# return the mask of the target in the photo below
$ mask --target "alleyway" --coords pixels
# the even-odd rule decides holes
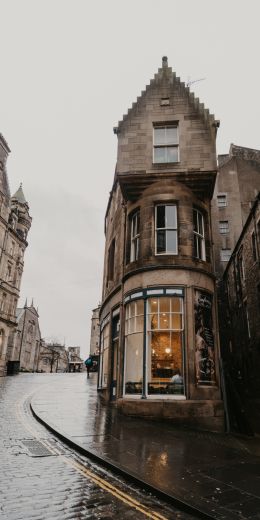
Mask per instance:
[[[45,392],[48,397],[52,394],[52,401],[56,400],[58,391],[67,393],[75,374],[50,375],[28,375],[0,378],[0,412],[1,416],[0,449],[1,470],[0,475],[0,520],[23,520],[98,519],[107,520],[112,518],[137,520],[146,518],[159,519],[175,519],[188,520],[194,517],[179,512],[155,499],[149,494],[140,491],[102,469],[67,447],[51,434],[32,417],[29,405],[32,395]],[[72,406],[77,404],[77,395],[71,395]],[[77,383],[84,384],[81,376]]]

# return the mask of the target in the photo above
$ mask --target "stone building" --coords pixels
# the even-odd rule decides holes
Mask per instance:
[[[102,301],[100,312],[101,347],[98,389],[104,399],[114,401],[123,413],[170,419],[174,422],[218,430],[223,429],[223,407],[221,397],[218,360],[219,354],[215,285],[212,258],[212,240],[210,208],[217,170],[215,141],[219,123],[179,79],[168,65],[164,56],[161,68],[114,130],[118,140],[118,150],[116,170],[105,218],[105,231],[106,237]]]
[[[259,191],[260,187],[260,151],[231,144],[229,154],[219,156],[219,171],[217,177],[212,203],[212,225],[214,249],[214,258],[215,270],[218,278],[221,278],[223,274],[233,250],[238,240],[250,212],[253,202]]]
[[[95,356],[99,355],[99,347],[100,329],[99,318],[100,306],[96,307],[98,308],[93,309],[92,314],[91,325],[90,346],[90,354]]]
[[[3,136],[0,133],[0,376],[6,375],[7,361],[7,349],[9,334],[13,332],[16,326],[16,312],[24,263],[24,253],[27,246],[27,235],[31,225],[31,218],[29,214],[29,208],[27,203],[21,186],[15,194],[11,198],[8,182],[6,167],[6,163],[10,150]]]
[[[39,358],[38,367],[38,372],[46,372],[51,373],[56,372],[69,372],[69,366],[70,356],[68,351],[65,346],[55,342],[51,343],[46,343],[42,340]]]
[[[8,359],[7,369],[8,373],[13,373],[19,371],[35,372],[38,368],[41,342],[41,335],[39,325],[39,314],[32,302],[31,306],[27,306],[27,301],[23,308],[18,308],[16,313],[17,323],[17,327],[10,333],[8,341],[7,359]]]
[[[227,302],[228,315],[227,326],[222,336],[224,342],[223,355],[240,376],[244,387],[251,396],[260,398],[260,380],[259,376],[260,370],[260,194],[258,194],[247,218],[241,234],[236,244],[225,271],[223,279]]]

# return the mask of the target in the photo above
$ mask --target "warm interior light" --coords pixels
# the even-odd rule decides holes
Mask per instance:
[[[170,348],[166,348],[165,351],[168,355],[171,351],[171,349]]]

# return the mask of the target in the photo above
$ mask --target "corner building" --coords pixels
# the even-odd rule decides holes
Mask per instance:
[[[213,193],[217,169],[215,142],[218,123],[173,72],[164,56],[161,68],[114,130],[118,138],[118,155],[114,181],[108,204],[105,221],[106,239],[102,302],[100,312],[100,360],[98,388],[104,399],[114,401],[124,414],[170,419],[175,423],[215,430],[223,430],[223,410],[220,388],[218,359],[219,355],[215,286],[212,262],[210,203]]]

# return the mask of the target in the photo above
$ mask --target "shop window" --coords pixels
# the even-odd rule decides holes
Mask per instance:
[[[99,387],[102,388],[106,388],[108,383],[108,369],[109,371],[108,364],[109,342],[109,332],[110,328],[109,323],[104,326],[104,327],[101,333],[100,346],[100,362],[99,383]]]
[[[194,308],[195,330],[195,359],[196,379],[198,385],[214,385],[216,380],[215,367],[215,353],[213,327],[213,302],[212,295],[206,292],[198,290],[195,290],[194,297]]]
[[[125,394],[141,395],[143,393],[150,395],[157,395],[183,396],[184,392],[183,375],[183,299],[178,297],[152,297],[147,300],[147,331],[144,330],[144,300],[127,303],[125,313]],[[146,368],[146,388],[143,387],[143,370],[144,344],[145,346]]]
[[[144,300],[137,300],[126,305],[125,314],[125,394],[142,394],[143,380],[143,348],[144,326]]]
[[[160,298],[152,298],[148,300],[147,329],[147,336],[148,340],[147,349],[147,384],[148,394],[152,395],[157,394],[176,394],[183,395],[184,391],[183,380],[183,302],[182,298],[174,297],[164,297]]]
[[[220,234],[228,234],[229,232],[229,221],[225,220],[227,221],[219,221],[219,230]]]
[[[140,237],[140,211],[138,210],[132,215],[131,220],[131,241],[130,260],[131,262],[136,261],[139,257]]]
[[[169,124],[171,125],[158,126],[154,126],[154,138],[153,161],[155,163],[174,163],[179,161],[179,147],[178,128],[178,124]]]
[[[155,252],[157,255],[162,254],[171,254],[178,255],[177,219],[177,207],[175,204],[167,205],[163,205],[161,204],[156,206],[155,211],[155,231],[156,235],[155,240]]]
[[[194,250],[194,254],[195,258],[202,260],[206,260],[205,249],[205,233],[204,218],[202,214],[199,210],[195,209],[193,209],[193,232]]]

